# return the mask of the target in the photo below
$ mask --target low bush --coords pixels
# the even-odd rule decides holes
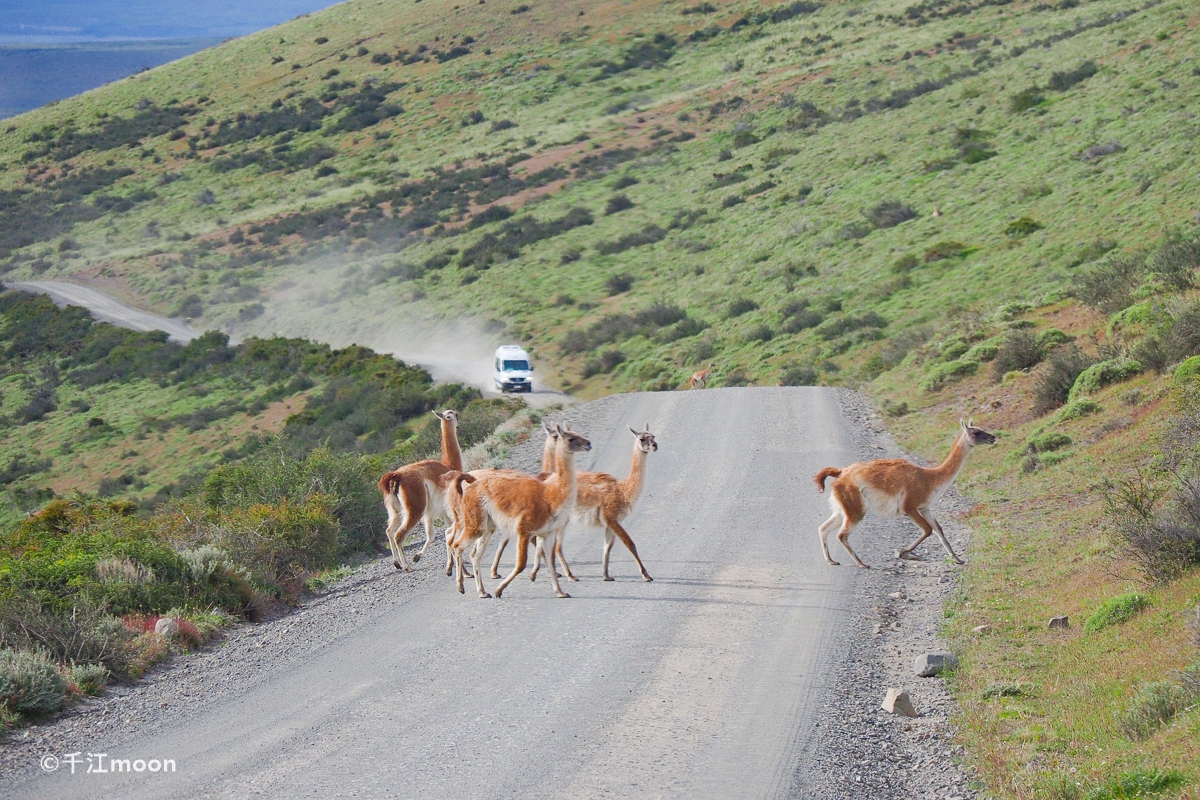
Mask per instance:
[[[1007,224],[1004,231],[1007,236],[1014,238],[1027,236],[1045,227],[1027,215]]]
[[[634,207],[634,203],[624,194],[618,194],[613,196],[607,201],[604,214],[609,215],[615,214]]]
[[[750,342],[767,342],[774,338],[775,334],[771,327],[765,324],[758,324],[748,334],[746,339]]]
[[[784,386],[809,386],[818,385],[819,381],[819,374],[813,367],[804,365],[794,365],[784,368],[780,375],[779,385]]]
[[[1054,351],[1049,360],[1049,368],[1040,375],[1035,386],[1035,413],[1043,414],[1068,402],[1071,390],[1080,374],[1089,367],[1090,362],[1074,344],[1069,344]]]
[[[847,333],[866,328],[882,329],[888,325],[887,320],[876,312],[871,311],[860,315],[848,315],[827,320],[814,329],[818,337],[825,340],[831,340]]]
[[[880,229],[884,229],[894,227],[904,222],[915,218],[917,214],[914,209],[898,201],[883,201],[864,212],[864,214],[873,226]]]
[[[1150,599],[1146,596],[1135,592],[1118,595],[1103,602],[1086,620],[1083,627],[1084,632],[1095,632],[1107,627],[1124,623],[1131,619],[1150,604]]]
[[[923,256],[924,263],[934,263],[938,261],[965,256],[967,247],[958,241],[941,241],[928,248]]]
[[[97,695],[106,685],[110,676],[109,672],[102,664],[80,664],[73,666],[70,670],[70,681],[83,693],[89,695]]]
[[[1088,271],[1077,275],[1072,283],[1071,293],[1083,302],[1110,315],[1131,305],[1134,291],[1142,284],[1146,271],[1146,259],[1144,254],[1114,256]]]
[[[1081,419],[1086,416],[1099,412],[1102,408],[1099,404],[1089,398],[1081,398],[1063,408],[1055,417],[1061,421]]]
[[[964,360],[956,360],[935,365],[927,374],[920,387],[923,391],[932,392],[938,391],[947,383],[956,381],[976,373],[980,366],[979,362]]]
[[[916,256],[910,254],[906,254],[895,261],[892,266],[893,272],[904,274],[918,267],[920,263]]]
[[[746,298],[736,298],[730,302],[727,314],[728,318],[736,318],[759,308],[758,303],[753,300]]]
[[[1074,341],[1073,337],[1056,328],[1050,328],[1038,332],[1036,336],[1036,345],[1044,352],[1049,352],[1060,345],[1069,343]]]
[[[1083,396],[1097,391],[1109,385],[1127,380],[1134,377],[1142,371],[1142,366],[1138,361],[1128,358],[1117,358],[1100,362],[1089,367],[1079,374],[1068,395],[1068,402],[1073,401]]]
[[[1025,329],[1010,330],[998,348],[992,364],[994,381],[999,382],[1009,372],[1029,369],[1041,362],[1044,356],[1044,350],[1038,343],[1036,335]]]
[[[1200,481],[1194,476],[1195,464],[1190,469],[1173,475],[1169,481],[1141,472],[1110,486],[1104,496],[1106,507],[1106,525],[1119,543],[1126,557],[1152,580],[1163,581],[1172,579],[1200,565]]]
[[[1034,436],[1030,438],[1027,444],[1028,451],[1034,453],[1043,453],[1052,452],[1070,446],[1073,442],[1069,435],[1059,432],[1046,432]]]
[[[18,713],[31,716],[50,713],[60,707],[67,685],[50,659],[42,653],[31,651],[17,651],[6,648],[0,650],[0,706],[5,706]]]
[[[613,296],[627,292],[631,289],[633,281],[633,276],[627,273],[621,273],[610,276],[605,282],[605,287],[608,295]]]
[[[1139,740],[1147,738],[1163,725],[1173,720],[1175,716],[1194,702],[1194,694],[1184,687],[1172,681],[1161,681],[1143,684],[1125,711],[1118,716],[1118,727],[1122,733],[1130,739]],[[1140,794],[1110,795],[1117,797],[1136,797]]]
[[[1045,101],[1045,97],[1043,93],[1035,87],[1031,87],[1015,94],[1010,99],[1009,105],[1010,111],[1014,114],[1020,114],[1039,105]]]

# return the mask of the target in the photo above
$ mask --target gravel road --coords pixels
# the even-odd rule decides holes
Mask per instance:
[[[650,456],[646,489],[627,525],[655,582],[645,584],[619,544],[612,558],[613,583],[600,581],[600,532],[570,529],[565,547],[580,583],[564,584],[572,599],[555,599],[548,581],[519,578],[499,601],[459,595],[440,570],[442,550],[404,575],[379,558],[284,619],[234,628],[216,648],[177,659],[136,687],[112,692],[0,745],[0,796],[29,798],[334,797],[507,798],[517,796],[695,798],[964,798],[974,796],[950,740],[946,716],[951,707],[941,680],[913,677],[912,658],[937,648],[936,625],[956,574],[936,546],[922,546],[923,562],[896,562],[892,552],[912,538],[911,526],[896,520],[868,520],[855,533],[856,549],[875,570],[826,566],[815,533],[828,508],[810,480],[819,467],[897,452],[867,401],[851,392],[815,388],[743,388],[615,396],[569,408],[557,416],[593,439],[594,450],[581,456],[580,467],[625,474],[633,438],[625,428],[650,422],[661,449]],[[176,772],[86,774],[87,753],[122,759],[175,759]],[[911,720],[878,712],[883,693],[892,685],[908,688],[922,717]],[[511,465],[536,470],[541,443],[534,440],[513,450]],[[943,513],[947,533],[962,552],[965,530]],[[58,771],[44,774],[37,764],[45,755],[60,758]],[[65,757],[77,751],[85,762],[72,775]]]
[[[28,282],[8,282],[3,285],[7,288],[48,295],[58,305],[72,305],[87,308],[95,318],[118,326],[141,331],[161,330],[167,332],[172,340],[187,343],[201,334],[182,320],[169,318],[131,307],[109,294],[89,287],[64,282],[50,281],[32,281]]]

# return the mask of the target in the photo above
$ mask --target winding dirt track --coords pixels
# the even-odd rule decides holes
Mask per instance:
[[[815,388],[746,388],[609,397],[604,430],[585,430],[596,447],[579,466],[625,474],[633,439],[623,424],[650,423],[661,449],[650,457],[646,489],[628,526],[655,581],[644,584],[619,544],[613,555],[614,583],[599,580],[600,534],[571,529],[566,548],[581,582],[567,585],[572,599],[555,599],[544,576],[532,584],[520,577],[499,601],[459,595],[439,574],[440,546],[413,574],[389,573],[378,579],[396,586],[304,654],[212,698],[194,697],[146,727],[103,743],[110,753],[177,759],[176,774],[29,775],[6,787],[19,798],[342,797],[510,798],[515,797],[794,797],[814,723],[846,643],[841,629],[853,607],[852,594],[878,573],[824,565],[814,535],[827,510],[809,478],[819,467],[854,460],[833,391]],[[862,542],[863,557],[880,559],[885,545]]]

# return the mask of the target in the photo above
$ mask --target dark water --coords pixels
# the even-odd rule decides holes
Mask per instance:
[[[198,39],[64,44],[0,44],[0,118],[9,117],[40,106],[50,101],[62,99],[151,67],[175,60],[220,42],[220,39]]]
[[[0,118],[8,117],[185,56],[215,44],[228,37],[242,36],[335,4],[330,0],[0,0]]]

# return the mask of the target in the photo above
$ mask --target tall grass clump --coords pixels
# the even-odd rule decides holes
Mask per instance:
[[[43,653],[32,651],[17,651],[5,648],[0,650],[0,705],[18,713],[29,715],[41,715],[57,710],[61,704],[66,688],[66,682],[61,676],[52,661]]]
[[[1149,605],[1149,598],[1144,595],[1134,592],[1122,594],[1104,601],[1086,620],[1083,628],[1085,632],[1095,632],[1107,627],[1125,623]]]

